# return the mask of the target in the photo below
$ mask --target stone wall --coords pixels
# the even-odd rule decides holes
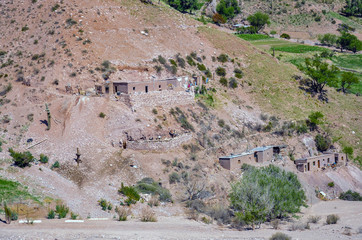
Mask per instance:
[[[184,91],[170,90],[166,90],[164,91],[159,91],[144,93],[139,93],[130,95],[130,102],[133,108],[137,110],[137,109],[145,107],[164,106],[164,107],[168,106],[181,105],[191,104],[195,102],[194,95],[193,91],[188,92]]]
[[[163,151],[178,147],[185,143],[189,142],[192,138],[192,134],[184,134],[174,138],[162,140],[161,141],[155,140],[148,140],[128,141],[127,144],[127,148],[133,149],[136,150],[154,150]]]

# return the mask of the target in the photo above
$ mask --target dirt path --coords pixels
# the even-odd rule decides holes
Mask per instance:
[[[277,231],[283,232],[295,239],[362,239],[362,234],[358,232],[362,225],[361,221],[362,217],[362,202],[348,202],[337,200],[338,201],[320,202],[304,210],[305,214],[300,221],[305,222],[309,215],[315,215],[322,216],[319,224],[311,224],[311,229],[302,231],[289,231],[291,223],[283,222],[279,230],[272,229],[270,225],[264,224],[261,228],[254,231],[239,231],[219,226],[214,223],[209,225],[191,220],[188,220],[181,216],[175,217],[159,217],[158,222],[154,223],[144,223],[135,218],[125,222],[120,222],[112,220],[98,221],[86,220],[82,223],[65,223],[64,220],[42,220],[42,223],[36,223],[32,225],[13,223],[10,225],[0,224],[0,239],[96,239],[100,238],[105,239],[268,239]],[[325,225],[325,219],[327,215],[332,213],[340,215],[340,221],[334,225]],[[345,235],[348,228],[352,235]]]

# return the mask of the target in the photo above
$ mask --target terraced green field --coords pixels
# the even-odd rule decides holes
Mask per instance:
[[[247,41],[252,41],[266,39],[271,39],[271,37],[267,35],[261,34],[237,34],[237,36]]]

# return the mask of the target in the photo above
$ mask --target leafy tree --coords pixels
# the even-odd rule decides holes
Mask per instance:
[[[23,152],[17,152],[15,151],[11,148],[9,148],[9,151],[10,155],[13,159],[14,165],[19,166],[17,167],[23,168],[31,165],[30,163],[34,161],[34,157],[33,156],[29,151]]]
[[[360,0],[346,0],[346,4],[342,12],[348,16],[362,16],[362,1]]]
[[[354,73],[350,72],[343,72],[341,82],[341,88],[344,93],[346,93],[349,88],[350,90],[351,85],[356,84],[360,81],[359,80],[357,76]]]
[[[331,141],[329,137],[327,136],[325,137],[319,134],[315,137],[315,140],[316,146],[319,151],[323,152],[329,149],[331,145]]]
[[[334,86],[336,85],[338,79],[336,74],[340,71],[339,70],[336,66],[332,65],[333,66],[329,66],[328,63],[322,62],[320,58],[318,57],[313,58],[315,59],[307,58],[305,60],[306,67],[300,67],[311,79],[311,87],[314,91],[318,93],[322,93],[325,86],[325,85]]]
[[[311,129],[311,130],[315,130],[316,129],[318,125],[322,124],[323,122],[324,115],[320,112],[318,111],[316,112],[312,112],[308,117],[308,123]]]
[[[352,147],[348,146],[347,146],[345,147],[344,147],[342,151],[343,151],[343,153],[347,154],[348,157],[351,158],[353,157],[353,153],[354,151]]]
[[[189,11],[191,14],[192,10],[197,10],[198,8],[198,1],[196,0],[167,0],[167,3],[172,7],[181,12],[185,12]]]
[[[247,165],[242,167],[245,171],[241,180],[231,185],[232,189],[230,195],[231,206],[234,211],[236,216],[240,221],[252,226],[254,229],[255,225],[271,219],[285,217],[291,214],[299,212],[301,206],[305,205],[305,200],[306,198],[302,187],[295,174],[281,169],[272,165],[258,169]]]
[[[236,0],[221,0],[218,5],[217,3],[216,9],[217,13],[221,14],[224,18],[229,19],[233,18],[235,15],[236,14],[240,13],[240,8],[238,5],[238,1]]]
[[[362,201],[362,196],[357,192],[353,192],[355,191],[348,190],[347,192],[343,192],[341,193],[339,198],[343,200],[352,201]]]
[[[326,33],[328,34],[320,35],[318,38],[318,39],[321,43],[321,44],[329,46],[334,46],[336,44],[338,36],[334,34]]]
[[[362,50],[362,43],[356,36],[346,32],[343,32],[342,34],[337,41],[337,43],[341,49],[342,52],[344,48],[345,49],[353,51],[355,53],[358,51]]]
[[[248,18],[247,19],[250,24],[257,29],[257,32],[259,32],[265,25],[270,23],[268,15],[261,12],[256,12],[255,14],[248,16]]]

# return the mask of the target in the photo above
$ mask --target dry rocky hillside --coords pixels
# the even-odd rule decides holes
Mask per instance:
[[[121,198],[118,192],[122,185],[132,185],[146,177],[152,178],[171,191],[173,201],[153,208],[162,221],[182,222],[181,231],[187,231],[189,224],[193,226],[189,238],[204,238],[196,233],[209,231],[184,219],[190,215],[185,207],[189,187],[183,179],[188,177],[203,190],[207,204],[227,204],[230,183],[241,177],[241,172],[226,170],[219,165],[218,158],[233,153],[240,153],[255,147],[270,145],[287,145],[281,157],[271,163],[286,170],[296,173],[306,192],[308,204],[322,204],[320,209],[302,209],[309,214],[327,215],[328,206],[315,197],[315,188],[326,192],[332,199],[348,189],[362,193],[362,172],[352,161],[334,170],[304,173],[298,172],[292,159],[306,156],[309,150],[315,151],[315,145],[304,144],[318,133],[329,134],[334,140],[334,151],[341,152],[344,145],[354,146],[354,158],[361,155],[361,98],[354,95],[346,95],[328,87],[329,103],[322,102],[301,90],[293,76],[304,76],[295,66],[282,63],[268,54],[212,24],[205,25],[172,9],[162,2],[146,4],[136,0],[64,0],[58,1],[5,0],[0,2],[0,85],[1,93],[0,113],[1,125],[0,178],[20,182],[38,200],[30,201],[18,199],[8,203],[20,207],[19,218],[46,218],[49,209],[62,202],[82,218],[113,218],[115,211],[102,211],[98,201],[104,198],[115,206],[119,206]],[[111,82],[144,82],[184,76],[206,80],[204,92],[195,94],[177,89],[153,93],[142,93],[130,98],[115,94],[96,94],[95,85],[104,86]],[[29,150],[37,160],[42,153],[49,157],[49,163],[33,163],[31,167],[20,168],[13,165],[8,148],[21,152]],[[305,120],[312,111],[321,111],[325,116],[325,124],[316,131],[299,133],[292,127]],[[48,232],[52,225],[50,219],[45,230],[40,228],[34,238],[67,238],[60,230],[53,235]],[[224,67],[226,78],[234,77],[236,88],[221,85],[217,67]],[[1,223],[0,238],[8,239],[18,234],[16,230]],[[340,227],[320,226],[310,229],[303,237],[309,240],[321,227],[325,234]],[[96,235],[89,225],[89,235],[73,231],[69,238],[89,238]],[[348,216],[342,215],[349,221],[341,223],[352,227],[354,239],[358,239],[358,227]],[[138,216],[146,203],[137,203],[132,209],[132,216]],[[250,238],[268,238],[273,232],[269,229],[259,236],[251,233]],[[236,233],[223,228],[228,238],[239,238]],[[343,201],[337,201],[338,207],[352,209],[352,204],[343,205]],[[211,228],[218,238],[223,238],[216,225]],[[334,237],[346,237],[338,228]],[[50,125],[47,118],[46,103],[51,114]],[[270,163],[248,162],[253,165],[264,166]],[[77,167],[77,148],[82,161]],[[176,174],[180,178],[170,182],[170,176]],[[336,186],[331,190],[328,185],[332,180]],[[19,230],[19,235],[25,236],[27,230]],[[234,76],[238,71],[243,75],[240,79]],[[115,229],[107,238],[118,234]],[[148,233],[144,231],[140,238],[146,238]],[[155,234],[154,239],[166,237]],[[176,234],[173,238],[186,238]],[[60,167],[52,167],[57,161]],[[361,207],[355,209],[361,215]]]

